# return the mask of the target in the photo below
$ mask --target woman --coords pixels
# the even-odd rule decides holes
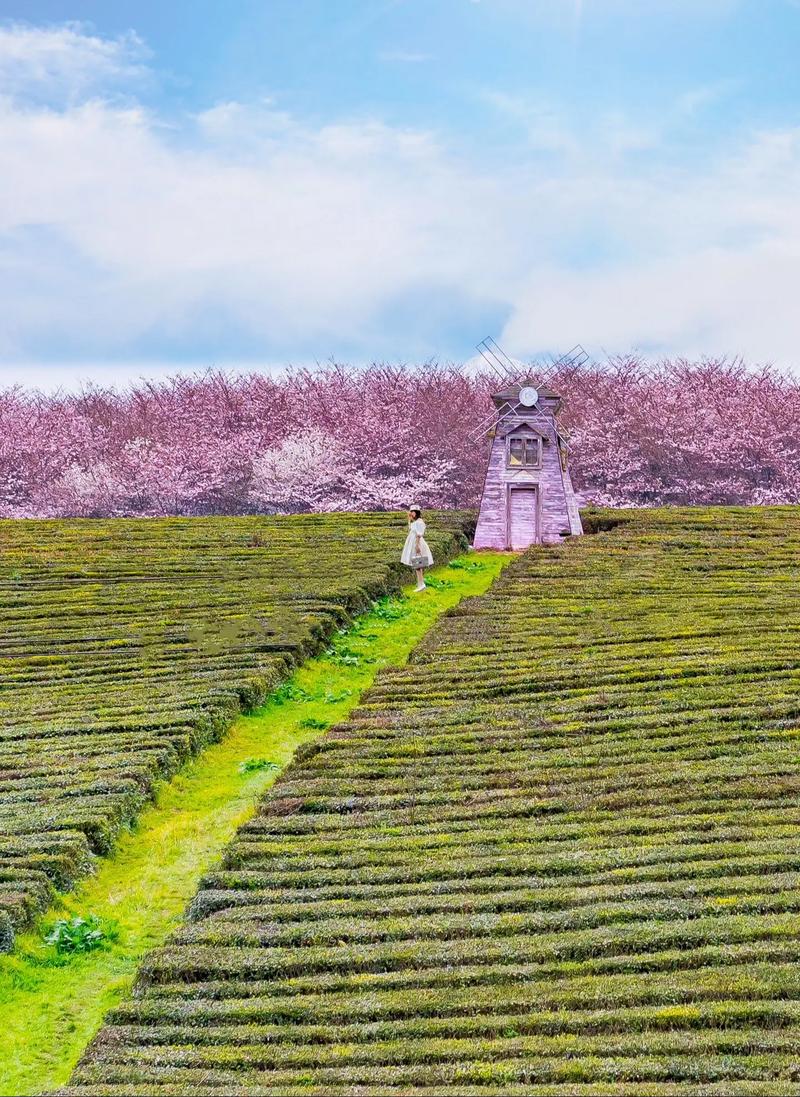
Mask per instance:
[[[424,568],[433,565],[433,559],[431,551],[423,536],[426,529],[426,525],[421,516],[421,510],[416,507],[410,507],[407,515],[409,530],[401,556],[401,562],[415,570],[417,581],[416,592],[427,589],[424,580]]]

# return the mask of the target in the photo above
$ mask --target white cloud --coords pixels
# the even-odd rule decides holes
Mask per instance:
[[[175,338],[202,326],[213,312],[267,340],[277,334],[285,346],[296,338],[317,337],[326,351],[335,337],[367,331],[390,301],[424,284],[455,286],[469,265],[471,243],[485,234],[471,220],[490,198],[481,179],[464,176],[431,136],[370,123],[344,124],[308,129],[264,106],[250,110],[229,105],[204,114],[177,140],[144,112],[91,101],[60,112],[0,105],[0,140],[5,168],[0,178],[0,319],[0,354],[20,356],[35,334],[115,350],[156,327]]]
[[[142,380],[155,380],[173,377],[178,373],[195,374],[221,366],[226,372],[248,374],[256,370],[261,374],[276,375],[286,371],[287,362],[259,361],[257,367],[252,362],[216,361],[212,355],[193,361],[155,360],[86,361],[49,361],[37,364],[34,373],[30,362],[20,361],[0,362],[0,389],[17,385],[36,387],[42,391],[73,390],[87,384],[93,384],[102,387],[124,387],[131,382]],[[291,363],[296,367],[314,367],[314,360],[300,360]]]
[[[477,93],[477,98],[495,110],[499,116],[517,126],[524,134],[531,149],[568,154],[572,157],[580,152],[581,143],[577,135],[570,131],[557,110],[549,103],[491,89],[485,89]]]
[[[800,255],[773,243],[744,252],[730,252],[715,248],[698,251],[688,256],[605,272],[548,273],[521,292],[502,338],[509,347],[530,346],[534,340],[557,349],[569,343],[568,331],[577,339],[614,350],[639,349],[647,353],[678,352],[686,355],[715,354],[741,355],[752,362],[770,360],[798,367],[796,310],[790,287],[800,278]]]
[[[707,84],[697,86],[689,89],[679,96],[676,106],[676,115],[690,117],[701,113],[724,98],[740,86],[740,82],[733,80],[722,80]]]
[[[147,51],[141,39],[133,31],[114,39],[104,38],[86,31],[78,22],[44,28],[21,23],[0,25],[0,94],[6,96],[57,99],[61,100],[84,96],[98,89],[106,91],[117,83],[143,79],[149,75],[145,62]]]
[[[660,352],[742,352],[757,360],[794,361],[796,334],[794,287],[800,280],[800,129],[752,135],[715,162],[667,168],[657,154],[658,138],[622,116],[605,119],[605,129],[587,142],[544,108],[532,121],[537,137],[512,161],[467,163],[435,135],[362,120],[310,127],[269,102],[220,104],[178,126],[141,108],[77,95],[82,82],[70,78],[66,104],[0,100],[0,358],[10,364],[38,358],[147,358],[146,346],[181,357],[230,341],[229,358],[243,357],[242,340],[264,348],[264,357],[328,356],[345,342],[368,356],[417,354],[420,330],[434,331],[439,301],[461,303],[464,331],[489,309],[505,310],[510,317],[502,340],[518,355],[582,343],[620,352],[638,344]],[[68,28],[60,44],[73,43],[76,59],[32,68],[60,87],[67,73],[83,72],[83,88],[96,88],[101,75],[133,63],[123,47]],[[5,31],[5,56],[38,55],[24,29]],[[12,49],[7,38],[17,32],[24,40]]]
[[[741,354],[755,361],[770,360],[799,367],[797,348],[797,310],[794,289],[800,276],[800,129],[757,135],[736,153],[702,172],[627,180],[621,194],[613,195],[614,178],[595,179],[597,205],[589,221],[609,223],[616,241],[628,241],[628,256],[610,263],[572,268],[538,263],[516,297],[504,335],[509,347],[519,350],[538,345],[557,347],[578,339],[618,351],[638,347],[656,352]],[[579,186],[587,206],[586,180]]]

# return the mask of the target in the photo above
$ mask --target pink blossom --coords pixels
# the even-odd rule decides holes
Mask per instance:
[[[491,411],[488,396],[497,380],[453,366],[395,367],[377,364],[361,371],[334,364],[317,370],[292,371],[282,377],[233,376],[217,371],[138,384],[124,390],[89,388],[77,394],[46,395],[17,388],[0,391],[0,515],[8,517],[78,515],[194,514],[386,509],[417,502],[423,506],[474,506],[479,501],[486,459],[486,443],[472,440],[478,423]],[[560,371],[547,382],[565,398],[561,421],[571,434],[573,480],[584,498],[611,505],[800,503],[800,382],[769,368],[749,369],[740,361],[720,360],[644,362],[631,356],[585,367]]]

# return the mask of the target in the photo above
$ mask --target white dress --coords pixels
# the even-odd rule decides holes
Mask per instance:
[[[409,530],[401,556],[401,562],[406,565],[411,566],[411,560],[413,556],[418,555],[425,558],[425,562],[422,566],[426,567],[433,565],[433,557],[430,549],[423,536],[426,529],[426,523],[420,518],[409,524]],[[420,538],[420,545],[419,552],[417,552],[416,543],[418,534]]]

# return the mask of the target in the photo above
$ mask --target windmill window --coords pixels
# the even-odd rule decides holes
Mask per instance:
[[[509,437],[508,448],[508,466],[516,468],[536,468],[541,466],[541,443],[539,437],[524,435],[517,435]]]

